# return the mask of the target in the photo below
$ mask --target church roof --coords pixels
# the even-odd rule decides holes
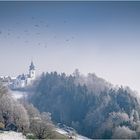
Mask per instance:
[[[31,64],[29,68],[29,70],[35,70],[35,67],[32,61]]]
[[[23,75],[22,73],[21,80],[25,80],[26,78],[24,74]]]

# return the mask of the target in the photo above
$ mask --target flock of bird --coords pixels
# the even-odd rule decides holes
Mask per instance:
[[[30,29],[22,29],[22,25],[25,23],[20,24],[20,22],[16,22],[14,28],[13,28],[9,26],[6,31],[2,30],[0,30],[0,37],[1,39],[2,34],[7,41],[9,37],[14,37],[12,36],[16,34],[16,39],[21,40],[19,39],[23,39],[22,42],[24,39],[24,43],[26,43],[26,44],[30,42],[31,41],[33,36],[36,36],[38,39],[38,43],[36,45],[41,47],[42,45],[42,43],[44,48],[45,48],[49,47],[47,45],[47,43],[43,43],[44,42],[39,41],[39,38],[43,37],[42,34],[42,29],[43,27],[43,31],[44,31],[50,28],[50,24],[49,24],[42,20],[38,21],[36,19],[35,17],[31,17],[31,21],[32,25],[31,25]],[[68,38],[64,37],[64,43],[68,43],[67,44],[72,40],[74,39],[74,36],[72,36]],[[57,39],[57,35],[54,35],[53,38],[54,40]],[[63,24],[67,24],[67,21],[65,20],[64,19]],[[20,27],[19,32],[17,28],[18,28]],[[36,23],[32,21],[36,21],[38,22]],[[15,27],[16,30],[14,30]],[[23,35],[25,36],[22,36]]]

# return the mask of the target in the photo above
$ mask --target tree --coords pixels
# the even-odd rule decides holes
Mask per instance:
[[[40,139],[51,138],[53,137],[53,126],[49,118],[48,119],[48,114],[47,116],[44,112],[41,116],[41,118],[33,118],[31,122],[30,128],[32,133],[36,136],[36,138]]]
[[[26,109],[29,116],[30,121],[31,119],[40,117],[40,112],[37,110],[38,109],[34,107],[33,104],[30,104],[26,102],[24,105],[25,109]]]
[[[136,138],[136,132],[132,130],[131,130],[127,127],[124,126],[122,127],[119,126],[118,128],[117,126],[112,137],[114,139],[132,139]]]
[[[4,123],[5,127],[6,127],[6,126],[10,121],[12,118],[13,109],[14,101],[10,96],[9,94],[4,94],[0,99],[0,118],[1,120],[0,121]]]
[[[29,127],[29,117],[26,110],[23,106],[24,105],[18,104],[20,103],[15,103],[14,105],[13,114],[13,118],[14,122],[18,128],[18,131],[20,131],[24,133],[28,131]]]
[[[27,112],[23,106],[22,104],[21,104],[17,101],[13,99],[10,93],[8,93],[8,92],[4,87],[0,87],[1,88],[0,92],[1,91],[0,102],[0,122],[2,122],[3,123],[5,128],[6,128],[9,123],[13,123],[17,126],[18,130],[19,131],[20,131],[24,132],[28,130],[29,126],[29,118]]]
[[[5,94],[7,94],[8,90],[5,86],[4,87],[0,81],[0,98]]]

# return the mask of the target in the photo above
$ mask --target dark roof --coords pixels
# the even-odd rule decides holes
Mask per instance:
[[[20,79],[21,79],[22,75],[18,75],[17,78]]]
[[[9,123],[5,126],[7,127],[3,129],[6,131],[12,131],[10,130],[14,131],[17,131],[17,127],[15,123]]]
[[[23,75],[22,73],[21,80],[25,80],[26,78],[24,74]]]

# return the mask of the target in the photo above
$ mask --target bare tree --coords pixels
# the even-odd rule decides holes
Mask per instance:
[[[13,111],[13,107],[14,101],[10,96],[9,94],[4,94],[0,99],[0,114],[1,118],[0,116],[1,122],[3,122],[6,128],[7,122],[8,124],[11,119]]]
[[[136,132],[131,130],[127,127],[124,126],[120,127],[121,126],[117,127],[116,128],[112,137],[112,138],[117,139],[131,139],[136,138]]]
[[[29,116],[29,119],[37,118],[40,117],[40,112],[31,104],[25,103],[27,104],[24,104],[25,109],[26,109]]]
[[[29,118],[27,112],[23,106],[24,105],[22,105],[17,101],[12,98],[11,94],[8,93],[4,87],[0,86],[0,94],[1,92],[0,101],[0,122],[2,122],[3,123],[5,128],[6,128],[8,124],[13,123],[16,125],[19,131],[23,131],[23,132],[29,128]]]
[[[14,122],[17,126],[18,127],[18,131],[20,131],[24,132],[28,131],[29,127],[29,119],[26,109],[23,107],[24,106],[18,103],[17,103],[15,104],[14,105],[13,114],[13,118]]]
[[[51,121],[47,113],[43,113],[40,118],[36,118],[32,119],[30,127],[31,131],[36,137],[37,138],[39,139],[50,138],[53,136],[53,126]]]
[[[8,93],[8,89],[4,86],[3,86],[1,82],[0,83],[0,99],[4,94]]]

